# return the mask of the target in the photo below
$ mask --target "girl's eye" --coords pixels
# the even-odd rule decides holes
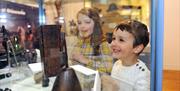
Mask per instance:
[[[90,24],[88,23],[92,23],[89,21],[85,21],[85,23]]]
[[[82,23],[78,21],[77,23],[80,24]]]

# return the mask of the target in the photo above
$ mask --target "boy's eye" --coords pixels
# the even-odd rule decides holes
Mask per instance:
[[[124,40],[123,39],[119,39],[119,41],[123,42]]]
[[[112,40],[115,40],[115,37],[112,37]]]

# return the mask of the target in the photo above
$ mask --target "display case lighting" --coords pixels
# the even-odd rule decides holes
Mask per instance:
[[[6,23],[8,21],[5,19],[0,19],[0,23]]]
[[[59,17],[58,21],[60,22],[58,23],[64,23],[64,17]]]
[[[0,14],[0,19],[6,19],[8,17],[4,14]]]
[[[6,23],[7,21],[7,16],[4,14],[0,14],[0,23]]]

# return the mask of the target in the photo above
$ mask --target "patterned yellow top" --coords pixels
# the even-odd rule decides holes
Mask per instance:
[[[79,38],[77,43],[73,49],[73,52],[79,52],[88,59],[91,61],[86,65],[85,66],[95,70],[99,70],[97,71],[105,73],[110,74],[112,69],[113,59],[110,54],[111,54],[109,46],[107,42],[105,41],[100,44],[100,49],[99,47],[100,55],[96,56],[93,55],[93,48],[90,43],[90,39],[87,39],[83,40]]]

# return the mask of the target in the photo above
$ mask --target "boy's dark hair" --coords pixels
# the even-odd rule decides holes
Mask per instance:
[[[145,45],[143,46],[146,47],[149,42],[149,33],[146,25],[136,20],[126,20],[124,21],[115,27],[115,31],[116,30],[120,29],[122,31],[126,31],[130,33],[134,36],[135,40],[134,39],[133,47],[135,47],[141,44]]]

